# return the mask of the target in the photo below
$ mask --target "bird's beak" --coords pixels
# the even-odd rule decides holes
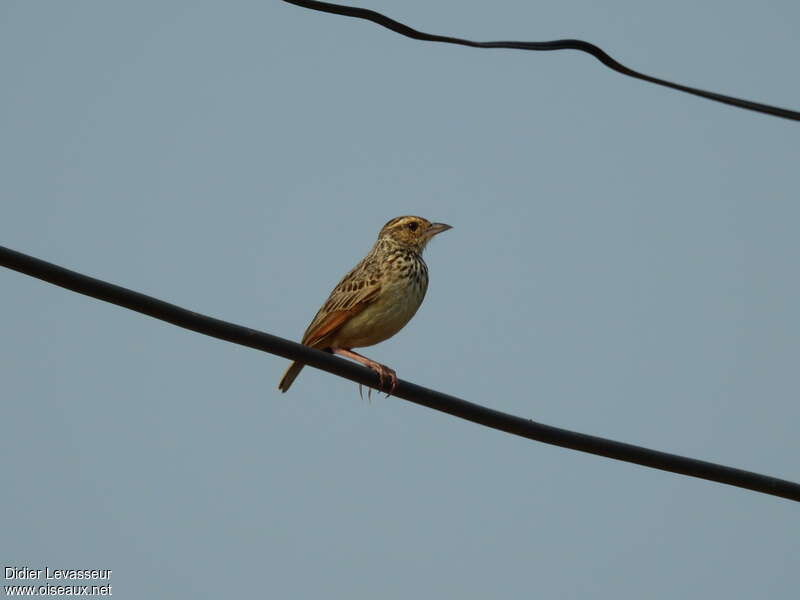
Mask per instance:
[[[425,233],[426,238],[429,239],[438,234],[447,230],[452,229],[452,226],[442,223],[431,223],[428,227]]]

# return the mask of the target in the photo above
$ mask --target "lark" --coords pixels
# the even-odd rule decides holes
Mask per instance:
[[[388,221],[380,231],[376,242],[370,252],[335,287],[306,330],[302,340],[304,345],[353,359],[375,371],[382,390],[388,381],[390,394],[398,384],[395,371],[352,350],[377,344],[393,336],[407,324],[420,307],[428,288],[428,268],[422,257],[422,252],[432,237],[451,228],[448,224],[431,222],[418,216],[401,216]],[[287,391],[304,366],[302,362],[292,362],[277,387],[283,392]]]

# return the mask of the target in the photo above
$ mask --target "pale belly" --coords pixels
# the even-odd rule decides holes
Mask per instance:
[[[381,342],[393,336],[407,324],[417,311],[425,295],[427,286],[416,282],[409,285],[397,286],[383,292],[380,298],[346,323],[338,332],[332,342],[333,347],[354,348],[370,346]]]

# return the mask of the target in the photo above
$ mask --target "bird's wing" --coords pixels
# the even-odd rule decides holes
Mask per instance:
[[[372,269],[366,270],[359,265],[344,277],[331,293],[328,299],[314,318],[303,336],[302,343],[309,346],[323,348],[332,335],[350,319],[359,313],[376,299],[380,291],[380,279]]]

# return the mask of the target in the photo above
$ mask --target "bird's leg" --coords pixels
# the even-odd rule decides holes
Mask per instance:
[[[387,378],[390,384],[389,389],[389,395],[393,392],[397,385],[397,377],[394,370],[386,366],[376,362],[348,349],[340,348],[332,349],[333,353],[350,358],[362,364],[376,372],[379,378],[379,384],[382,390],[384,387],[384,382]]]

